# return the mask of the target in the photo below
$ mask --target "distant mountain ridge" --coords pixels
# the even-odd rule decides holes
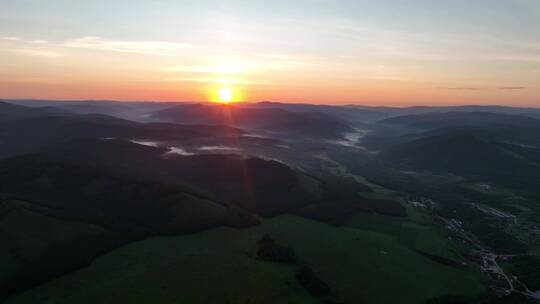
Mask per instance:
[[[386,119],[377,123],[380,125],[397,127],[420,131],[429,131],[433,133],[443,133],[447,130],[463,130],[467,129],[470,133],[496,141],[516,144],[537,146],[540,147],[540,119],[516,115],[484,112],[442,112],[440,113],[433,113],[403,116]]]
[[[298,112],[318,112],[327,114],[339,118],[343,119],[351,123],[370,123],[387,117],[388,115],[384,112],[373,109],[365,109],[335,105],[290,103],[284,103],[266,101],[252,104],[246,104],[245,107],[256,108],[274,108]]]
[[[399,107],[371,106],[353,105],[346,105],[346,107],[370,110],[381,112],[386,114],[388,118],[400,116],[424,114],[444,112],[488,112],[496,114],[504,114],[525,116],[537,118],[540,118],[540,108],[526,107],[501,106],[499,105],[470,105],[448,106],[421,106]]]
[[[155,121],[160,121],[187,124],[200,124],[223,125],[262,130],[290,135],[329,138],[339,138],[345,133],[354,130],[348,124],[343,121],[329,115],[317,112],[294,112],[276,108],[258,108],[246,107],[239,105],[230,105],[228,106],[216,105],[190,104],[188,105],[179,105],[153,113],[150,117]]]
[[[475,112],[465,112],[454,111],[450,112],[441,112],[401,116],[385,119],[377,122],[381,124],[400,125],[422,129],[429,129],[455,127],[478,126],[501,125],[511,125],[533,127],[540,127],[540,119],[509,114],[473,111]]]
[[[410,170],[421,170],[437,173],[450,173],[475,179],[481,181],[490,181],[519,187],[529,187],[540,182],[540,149],[499,142],[471,132],[468,128],[459,130],[442,130],[408,142],[399,144],[381,153],[382,158],[389,161],[402,168],[406,168]]]
[[[263,101],[259,102],[252,102],[239,103],[236,105],[248,108],[277,108],[294,112],[319,112],[331,115],[354,122],[372,122],[387,118],[399,116],[443,112],[486,112],[524,116],[540,118],[540,108],[528,107],[519,107],[496,105],[469,105],[447,106],[409,106],[403,107],[381,106],[372,106],[357,104],[336,105],[328,104],[295,103],[271,101]],[[79,113],[97,113],[141,119],[147,114],[177,105],[209,104],[194,101],[174,102],[142,101],[87,100],[48,100],[26,99],[8,99],[7,102],[19,105],[34,107],[50,106],[64,109]]]
[[[33,110],[31,116],[26,115],[15,119],[0,122],[0,142],[6,143],[0,153],[0,158],[20,153],[35,152],[48,146],[62,143],[76,138],[118,138],[140,140],[162,140],[166,141],[179,140],[186,140],[200,138],[216,138],[239,137],[246,132],[236,128],[225,126],[182,125],[166,123],[140,123],[100,114],[76,115],[40,116],[43,111],[36,109],[41,114],[36,116]]]
[[[33,117],[52,116],[68,116],[72,114],[71,112],[57,108],[48,106],[40,107],[34,107],[36,108],[22,106],[0,101],[0,122]]]

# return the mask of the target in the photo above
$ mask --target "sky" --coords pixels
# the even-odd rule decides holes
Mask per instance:
[[[540,0],[401,0],[385,1],[341,0],[250,1],[232,0],[150,0],[0,0],[0,98],[149,100],[162,101],[212,101],[218,98],[217,93],[224,88],[232,90],[235,101],[255,101],[303,102],[333,104],[408,105],[496,104],[527,106],[540,106]]]

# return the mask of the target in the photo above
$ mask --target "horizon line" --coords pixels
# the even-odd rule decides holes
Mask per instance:
[[[436,107],[444,108],[459,107],[504,107],[530,109],[540,109],[540,105],[522,105],[500,104],[488,104],[474,103],[454,104],[450,103],[444,104],[429,104],[425,103],[419,104],[412,104],[414,103],[400,105],[391,103],[385,104],[374,104],[362,102],[356,103],[315,103],[307,101],[298,102],[294,102],[267,100],[260,100],[258,101],[239,101],[231,103],[228,105],[241,104],[250,104],[271,103],[297,105],[329,106],[344,107],[351,107],[386,108],[395,108]],[[46,98],[42,99],[38,98],[4,98],[0,97],[0,102],[2,101],[11,102],[9,101],[21,102],[28,101],[37,102],[41,101],[46,102],[107,102],[130,103],[173,103],[196,104],[219,104],[211,101],[197,101],[165,100],[132,100],[110,99],[94,99],[90,98],[86,99],[66,99]]]

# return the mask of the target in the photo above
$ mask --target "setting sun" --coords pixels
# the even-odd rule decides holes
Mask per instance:
[[[218,94],[219,102],[226,103],[226,104],[232,102],[233,100],[233,90],[229,87],[223,87],[218,89]]]

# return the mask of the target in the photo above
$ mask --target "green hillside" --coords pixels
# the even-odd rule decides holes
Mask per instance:
[[[279,243],[293,248],[301,261],[311,267],[318,276],[330,286],[332,293],[327,299],[342,303],[397,303],[423,303],[429,299],[451,294],[473,296],[483,293],[484,288],[477,274],[470,270],[455,268],[438,263],[423,256],[391,233],[377,232],[350,226],[336,227],[293,216],[285,215],[263,221],[261,225],[247,229],[219,228],[195,234],[177,237],[148,239],[122,247],[94,261],[90,266],[12,298],[8,303],[116,303],[120,302],[141,303],[321,303],[322,299],[315,298],[307,293],[295,279],[294,274],[298,266],[258,261],[254,257],[259,239],[267,232]]]

